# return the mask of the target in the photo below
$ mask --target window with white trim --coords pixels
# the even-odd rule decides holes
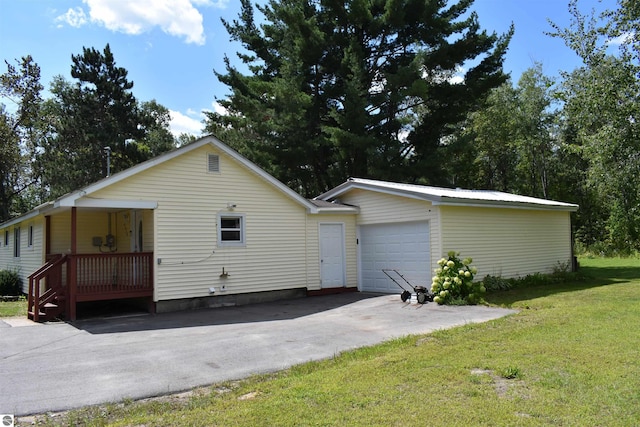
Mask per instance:
[[[218,246],[241,246],[245,244],[245,217],[241,214],[236,214],[222,213],[218,215]]]

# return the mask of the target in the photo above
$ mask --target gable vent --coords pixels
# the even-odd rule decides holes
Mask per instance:
[[[220,171],[219,164],[219,156],[214,154],[208,154],[208,172],[218,172]]]

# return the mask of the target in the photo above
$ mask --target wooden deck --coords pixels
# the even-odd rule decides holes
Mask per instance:
[[[76,255],[70,256],[71,265],[71,272],[75,271],[75,279],[73,275],[68,283],[71,287],[75,286],[76,301],[94,301],[98,300],[152,296],[153,292],[152,263],[152,253],[142,253],[85,255]]]
[[[140,252],[138,253],[119,253],[56,255],[51,257],[50,261],[29,277],[29,317],[36,321],[43,320],[63,314],[67,320],[76,320],[76,303],[81,302],[145,297],[151,301],[153,294],[153,252]]]

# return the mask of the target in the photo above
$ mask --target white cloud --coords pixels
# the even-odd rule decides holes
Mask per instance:
[[[224,115],[228,115],[228,110],[217,102],[218,101],[214,101],[212,104],[214,111],[214,112],[224,116]]]
[[[203,16],[193,5],[223,8],[226,7],[227,0],[219,0],[215,2],[207,0],[132,0],[124,1],[102,0],[82,0],[89,7],[89,15],[92,22],[97,23],[112,31],[135,35],[150,31],[155,27],[159,27],[164,32],[170,35],[183,38],[188,43],[203,45],[205,41],[203,22]],[[80,7],[76,11],[84,13]]]
[[[61,27],[65,23],[72,27],[78,28],[82,26],[88,22],[87,17],[84,11],[81,7],[74,8],[76,9],[70,8],[65,14],[58,16],[55,20],[55,22],[59,23],[57,27]]]
[[[460,84],[464,83],[464,75],[456,74],[457,75],[453,75],[449,80],[450,83],[453,84]]]
[[[609,40],[607,42],[608,45],[623,45],[628,43],[632,41],[634,36],[635,35],[631,32],[626,32],[628,33],[624,33],[619,36]]]
[[[183,133],[199,136],[202,134],[204,126],[202,122],[203,118],[202,114],[196,113],[191,110],[187,113],[193,115],[198,114],[200,118],[193,118],[178,111],[170,110],[171,120],[170,125],[170,129],[173,135],[176,137]]]
[[[455,71],[448,79],[449,83],[454,84],[463,84],[465,81],[465,75],[467,71],[467,69],[461,66],[457,66]]]
[[[193,3],[200,6],[209,6],[221,9],[225,9],[227,7],[229,0],[219,0],[215,1],[209,0],[192,0]]]

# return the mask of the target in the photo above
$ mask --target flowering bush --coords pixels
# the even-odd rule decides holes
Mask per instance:
[[[434,302],[441,304],[476,304],[482,299],[482,295],[486,290],[482,282],[474,283],[473,280],[474,276],[477,272],[476,268],[471,266],[472,258],[467,258],[461,261],[458,253],[454,251],[450,251],[447,258],[443,258],[438,261],[439,267],[435,269],[435,275],[432,280],[431,292],[434,294]]]

